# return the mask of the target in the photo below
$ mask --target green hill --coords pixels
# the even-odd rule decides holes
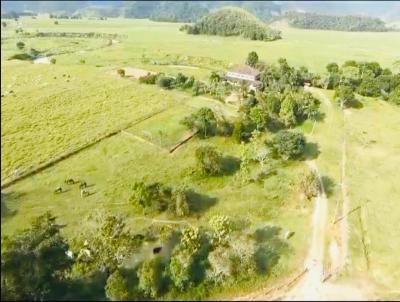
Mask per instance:
[[[281,38],[281,35],[279,31],[271,29],[256,17],[250,13],[243,9],[234,7],[225,7],[211,13],[203,17],[192,26],[186,25],[180,28],[190,34],[203,34],[223,36],[242,36],[248,39],[254,40],[271,41],[276,40]]]

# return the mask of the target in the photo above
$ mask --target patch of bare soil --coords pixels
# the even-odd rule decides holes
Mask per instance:
[[[125,72],[125,76],[128,77],[133,77],[137,79],[144,76],[148,75],[149,73],[152,74],[156,74],[156,72],[154,72],[146,70],[130,67],[127,67],[123,68]]]

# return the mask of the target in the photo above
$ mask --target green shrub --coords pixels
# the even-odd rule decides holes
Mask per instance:
[[[217,120],[214,113],[210,108],[205,107],[198,110],[198,111],[184,118],[181,122],[184,125],[189,129],[193,131],[197,131],[200,138],[207,138],[208,136],[212,136],[216,134],[217,126]]]
[[[21,41],[20,41],[16,43],[16,47],[20,50],[24,49],[25,45],[25,43]]]
[[[271,149],[272,153],[275,157],[280,157],[286,160],[289,159],[295,159],[300,157],[303,153],[305,149],[306,144],[306,140],[304,136],[301,132],[294,132],[283,130],[278,132],[268,144]]]
[[[172,77],[164,76],[166,75],[162,75],[157,78],[157,85],[162,88],[166,89],[170,89],[172,88],[174,83],[174,79]]]
[[[118,69],[117,71],[118,75],[120,75],[122,77],[126,76],[125,75],[125,70],[123,69]]]
[[[214,147],[210,146],[199,146],[195,152],[195,156],[197,163],[198,168],[201,174],[206,175],[217,175],[222,172],[222,168],[221,163],[222,157],[221,153],[217,151]]]
[[[153,74],[149,73],[145,76],[139,77],[139,81],[140,83],[149,84],[155,84],[157,80],[158,75],[157,74]]]
[[[51,58],[50,61],[51,64],[56,64],[56,59],[55,58]]]

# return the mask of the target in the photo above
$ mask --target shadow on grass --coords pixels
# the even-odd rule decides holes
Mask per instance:
[[[364,107],[363,103],[358,100],[355,100],[351,102],[348,106],[348,108],[361,109]]]
[[[191,189],[185,192],[188,199],[189,208],[190,212],[196,213],[200,213],[205,211],[211,207],[212,206],[216,204],[217,198],[206,196],[208,195],[200,194],[198,193]]]
[[[16,210],[12,210],[7,206],[6,201],[8,202],[12,202],[17,200],[17,199],[25,194],[21,193],[14,193],[16,192],[4,193],[2,191],[1,196],[1,218],[4,218],[14,216],[17,212]]]
[[[320,152],[318,144],[310,142],[307,142],[304,151],[304,159],[306,160],[310,160],[315,159],[318,157],[321,152]]]
[[[276,226],[265,226],[265,227],[257,229],[254,233],[254,238],[256,242],[261,243],[272,239],[280,234],[281,230],[281,228]]]
[[[222,158],[221,163],[221,167],[224,175],[231,175],[235,173],[240,167],[241,160],[238,158],[231,156],[226,156]]]
[[[254,238],[257,244],[257,248],[254,254],[254,259],[256,264],[257,272],[261,274],[270,274],[273,268],[277,265],[279,261],[281,256],[289,252],[290,250],[288,243],[281,239],[279,235],[280,235],[282,229],[280,227],[272,226],[264,226],[264,227],[257,229],[254,234]]]
[[[323,122],[325,120],[326,114],[323,112],[318,112],[316,116],[314,118],[315,121],[319,122]]]
[[[336,185],[334,180],[331,177],[327,176],[321,176],[321,178],[324,188],[325,192],[328,198],[329,197],[332,195],[332,194],[334,190]]]
[[[7,59],[9,60],[15,60],[32,61],[33,59],[33,57],[31,55],[24,53],[20,54],[18,54],[12,55],[12,56]]]

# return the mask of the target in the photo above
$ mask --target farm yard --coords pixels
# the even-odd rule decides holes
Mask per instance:
[[[298,183],[313,162],[319,171],[327,199],[327,220],[322,238],[323,266],[329,272],[333,267],[340,270],[328,281],[360,286],[371,297],[396,298],[400,287],[399,260],[395,253],[400,249],[399,232],[395,227],[400,215],[397,203],[400,198],[398,186],[400,159],[400,107],[378,99],[356,95],[363,107],[340,110],[332,90],[311,87],[309,91],[320,103],[321,119],[306,119],[293,128],[306,136],[305,155],[299,160],[278,160],[271,164],[273,174],[243,182],[243,155],[251,143],[237,143],[232,135],[216,135],[203,138],[181,121],[204,108],[210,109],[218,117],[233,123],[241,114],[237,107],[207,94],[195,95],[183,89],[168,89],[142,83],[137,78],[161,72],[176,78],[179,73],[206,82],[212,72],[220,72],[243,62],[249,52],[256,51],[263,62],[272,63],[284,56],[293,67],[306,66],[311,72],[322,73],[328,63],[336,62],[340,65],[347,60],[376,61],[384,68],[396,69],[395,62],[399,60],[400,39],[398,32],[371,33],[331,32],[295,29],[279,23],[283,38],[272,42],[252,41],[239,38],[201,35],[187,35],[178,29],[183,24],[134,19],[110,18],[106,20],[60,20],[58,26],[49,18],[20,17],[24,34],[15,32],[17,22],[10,20],[6,29],[2,29],[1,62],[1,120],[2,124],[1,157],[1,215],[2,235],[13,235],[30,225],[32,219],[49,211],[56,217],[63,236],[72,239],[99,230],[107,215],[123,215],[127,228],[136,232],[162,226],[187,225],[206,229],[214,217],[224,215],[233,219],[248,235],[267,228],[279,230],[263,236],[277,242],[285,237],[278,264],[271,264],[272,269],[240,281],[210,288],[206,295],[197,288],[191,287],[179,298],[198,297],[225,298],[235,296],[270,298],[267,289],[275,287],[301,272],[313,241],[315,229],[312,223],[317,201],[306,200],[299,191]],[[190,214],[185,217],[172,217],[167,211],[147,213],[132,204],[133,186],[140,182],[149,183],[158,182],[174,188],[184,187],[189,197]],[[222,172],[217,176],[202,177],[193,172],[198,150],[205,145],[212,145],[221,155]],[[18,41],[25,41],[24,50],[35,49],[40,55],[24,59],[8,59],[22,52],[15,46]],[[100,33],[99,37],[55,37],[54,33]],[[87,197],[83,197],[78,184],[65,184],[67,178],[86,182]],[[35,58],[56,59],[51,64],[33,64]],[[339,222],[335,221],[356,207],[360,208]],[[275,131],[262,134],[263,139],[273,139]],[[172,299],[179,295],[173,291],[163,296]],[[142,259],[150,258],[149,253],[142,251]],[[55,194],[54,190],[60,185],[63,193]],[[34,172],[12,184],[17,179],[30,171]],[[331,255],[334,248],[339,249],[339,256]],[[36,37],[36,32],[53,34]],[[119,69],[124,69],[125,76],[118,76]],[[116,35],[111,42],[107,35]],[[47,166],[36,173],[35,168]]]

